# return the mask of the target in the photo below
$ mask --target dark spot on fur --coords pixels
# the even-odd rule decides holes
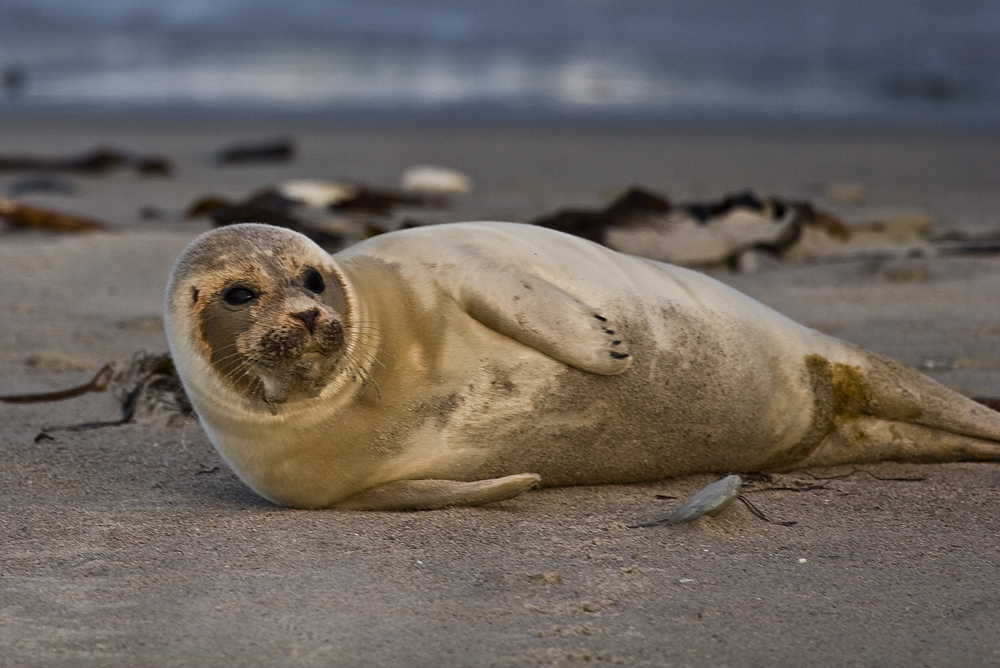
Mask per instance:
[[[465,399],[456,393],[451,393],[438,403],[436,412],[438,416],[438,425],[443,428],[448,422],[451,416],[459,407]]]
[[[493,378],[490,383],[491,389],[497,391],[504,396],[512,396],[518,393],[517,385],[514,383],[508,370],[497,367],[490,368],[493,374]]]
[[[610,351],[610,356],[615,359],[623,359],[629,357],[629,354],[625,353],[621,353],[612,351],[611,353]]]
[[[192,304],[197,303],[199,296],[199,292],[198,288],[194,287],[192,289]]]
[[[606,318],[599,315],[594,315],[593,317],[602,322],[606,322],[607,320]]]
[[[432,396],[413,405],[412,409],[415,414],[420,416],[425,420],[433,420],[435,425],[439,429],[446,428],[453,415],[466,399],[456,391],[445,395]],[[398,425],[393,425],[380,434],[380,440],[386,441],[382,449],[398,447],[389,445],[393,443],[398,443],[405,439],[405,435],[414,425],[406,427]]]

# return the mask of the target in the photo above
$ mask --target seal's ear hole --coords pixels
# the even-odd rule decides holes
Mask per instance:
[[[194,287],[193,286],[191,291],[192,299],[192,304],[193,304],[197,303],[199,296],[199,292],[198,288]]]
[[[234,286],[225,291],[223,295],[224,301],[228,304],[235,306],[243,305],[255,299],[257,295],[249,289],[241,286]]]
[[[321,274],[314,268],[310,267],[306,269],[304,277],[304,287],[315,294],[321,294],[325,289],[325,282]]]

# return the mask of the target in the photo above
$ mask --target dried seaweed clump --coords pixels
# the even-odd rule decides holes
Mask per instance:
[[[35,442],[53,439],[50,432],[61,431],[79,431],[135,423],[158,423],[170,426],[180,426],[193,414],[193,409],[177,373],[169,353],[157,353],[139,352],[127,363],[107,363],[85,384],[62,390],[43,393],[0,396],[0,402],[20,404],[58,401],[81,396],[88,393],[109,391],[114,395],[121,407],[121,417],[114,420],[94,421],[73,425],[44,428],[35,438]]]

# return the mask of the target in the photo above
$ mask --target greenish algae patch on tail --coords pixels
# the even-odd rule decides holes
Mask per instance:
[[[832,363],[821,355],[811,354],[804,358],[805,367],[814,402],[812,418],[809,427],[799,443],[788,450],[775,455],[761,467],[765,470],[778,470],[791,468],[812,454],[822,443],[827,436],[836,430],[839,421],[850,418],[869,414],[870,399],[865,389],[865,376],[859,367],[838,363]]]

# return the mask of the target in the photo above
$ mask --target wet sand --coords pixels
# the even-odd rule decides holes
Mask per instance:
[[[41,428],[118,417],[113,396],[94,394],[60,403],[0,406],[0,665],[79,666],[494,666],[573,665],[724,666],[979,666],[1000,664],[1000,549],[1000,464],[883,464],[753,478],[748,496],[774,519],[798,522],[792,528],[761,522],[741,506],[689,526],[631,529],[629,525],[663,516],[683,497],[715,479],[706,475],[648,484],[542,490],[492,506],[421,513],[360,513],[280,509],[253,495],[222,463],[193,419],[182,427],[137,424],[80,432],[55,432],[56,440],[32,441]],[[631,183],[643,184],[681,200],[752,188],[763,194],[814,199],[854,221],[882,208],[920,210],[939,217],[942,226],[973,230],[1000,229],[1000,136],[916,133],[390,128],[307,125],[21,120],[0,125],[0,152],[66,153],[105,144],[174,158],[179,172],[171,179],[140,178],[128,172],[72,179],[77,195],[28,195],[30,202],[108,220],[115,232],[82,236],[0,235],[0,394],[43,391],[84,383],[102,363],[167,348],[157,317],[169,268],[181,247],[208,225],[178,216],[194,197],[208,192],[237,197],[286,179],[342,177],[393,186],[404,167],[435,163],[467,172],[477,188],[431,218],[522,220],[563,205],[596,205]],[[1000,396],[1000,256],[782,267],[720,278],[801,322],[895,358],[967,394]],[[288,136],[301,148],[298,160],[279,166],[215,167],[209,156],[224,143]],[[822,201],[830,183],[863,183],[865,201],[850,205]],[[163,220],[141,221],[140,207],[155,207]],[[0,194],[20,177],[0,174]]]

